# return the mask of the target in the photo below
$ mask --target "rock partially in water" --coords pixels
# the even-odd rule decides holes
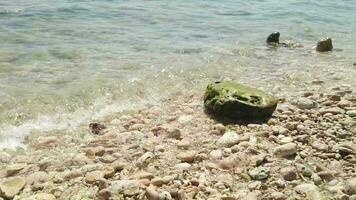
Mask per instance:
[[[204,97],[204,103],[206,108],[220,117],[227,117],[239,119],[256,119],[265,118],[271,116],[276,108],[277,104],[277,100],[272,96],[262,91],[230,81],[223,82],[217,82],[208,85]]]
[[[272,33],[268,36],[266,41],[268,44],[271,43],[279,43],[279,41],[280,33],[278,32],[274,32]]]
[[[23,178],[17,177],[16,178],[8,179],[4,181],[0,184],[0,197],[3,197],[7,199],[11,199],[16,195],[23,189],[25,185],[25,181]]]
[[[330,38],[325,38],[321,39],[320,41],[318,41],[317,45],[316,50],[320,52],[332,51],[333,47],[332,43],[332,39]]]

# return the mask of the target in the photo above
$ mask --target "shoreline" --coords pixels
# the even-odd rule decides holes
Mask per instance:
[[[354,114],[356,109],[356,98],[351,88],[339,86],[323,91],[309,91],[304,88],[304,94],[296,98],[296,94],[286,99],[282,98],[271,119],[259,124],[221,124],[204,113],[202,94],[194,92],[182,92],[177,99],[166,99],[162,104],[108,117],[99,122],[107,127],[98,135],[91,134],[88,127],[82,127],[86,132],[70,135],[54,135],[29,138],[29,147],[18,155],[11,156],[5,152],[1,152],[0,185],[7,181],[16,179],[19,184],[15,199],[100,199],[247,199],[333,199],[355,199],[355,171],[352,166],[356,164],[355,151],[355,137],[356,131]],[[231,134],[238,137],[234,139],[229,138]]]

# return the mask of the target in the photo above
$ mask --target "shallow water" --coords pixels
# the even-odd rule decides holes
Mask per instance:
[[[326,86],[348,84],[355,88],[354,82],[356,55],[356,0],[335,1],[265,0],[245,1],[231,0],[211,1],[165,1],[159,0],[149,1],[95,0],[91,1],[53,0],[29,0],[0,1],[0,147],[15,147],[20,145],[26,135],[32,132],[52,132],[56,130],[74,130],[78,126],[113,113],[141,107],[150,104],[156,104],[176,91],[187,89],[202,91],[207,83],[222,79],[232,79],[271,91],[278,96],[282,96],[283,92],[293,92],[305,87],[312,80],[324,80]],[[281,40],[290,40],[303,44],[303,48],[289,49],[268,49],[265,45],[265,36],[274,31],[282,32]],[[335,49],[332,53],[316,54],[312,48],[318,40],[325,36],[332,37]]]

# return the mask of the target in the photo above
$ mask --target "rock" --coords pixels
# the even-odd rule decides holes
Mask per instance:
[[[28,185],[42,183],[47,182],[49,179],[49,177],[47,173],[43,171],[39,171],[35,172],[27,176],[26,181],[26,182]]]
[[[150,186],[146,188],[146,192],[145,194],[148,200],[159,200],[159,194],[155,189],[153,186]]]
[[[330,171],[321,171],[316,174],[321,178],[321,179],[326,181],[330,181],[334,179],[334,176],[332,172]]]
[[[274,151],[274,155],[278,157],[286,157],[294,155],[297,151],[297,145],[293,143],[286,143],[288,144],[281,145],[275,148]]]
[[[325,144],[317,141],[315,141],[312,143],[312,147],[317,150],[319,151],[326,152],[328,149],[328,145]]]
[[[223,152],[222,151],[218,149],[219,150],[212,150],[209,155],[210,155],[210,157],[214,160],[218,160],[222,158],[223,154]]]
[[[112,182],[111,186],[108,188],[111,193],[115,195],[119,195],[122,194],[130,196],[132,196],[139,193],[140,191],[138,182],[135,180],[120,180]]]
[[[189,170],[191,167],[192,166],[188,163],[179,163],[178,165],[177,163],[174,167],[175,169],[185,171]]]
[[[323,107],[319,112],[323,115],[329,113],[334,114],[332,115],[342,114],[346,112],[342,109],[338,107],[334,107],[328,108]]]
[[[258,199],[258,194],[255,192],[249,192],[246,196],[245,200],[258,200],[259,198]]]
[[[141,165],[148,164],[153,158],[154,160],[155,155],[151,152],[147,152],[145,153],[140,157],[137,159],[138,164]]]
[[[189,122],[193,119],[193,116],[191,115],[182,115],[184,116],[180,116],[178,119],[178,122],[181,124],[185,124]]]
[[[25,181],[23,178],[17,177],[15,178],[11,178],[4,181],[0,183],[0,197],[4,197],[6,200],[6,198],[11,199],[16,195],[23,189],[25,185]]]
[[[356,110],[350,110],[346,112],[347,115],[351,117],[356,117]]]
[[[5,163],[9,163],[11,161],[11,157],[8,153],[4,152],[0,152],[0,162]]]
[[[92,133],[98,135],[96,134],[101,134],[101,132],[107,127],[103,124],[97,123],[90,123],[89,126],[89,128]]]
[[[6,167],[7,175],[8,176],[12,176],[16,174],[27,167],[27,164],[25,163],[14,163],[16,164],[9,165]]]
[[[296,106],[300,109],[310,109],[315,108],[317,107],[317,103],[307,98],[303,97],[301,98],[299,98],[296,103]]]
[[[346,194],[351,195],[356,195],[356,177],[352,177],[354,178],[349,179],[346,181],[346,185],[344,191]]]
[[[223,124],[219,123],[215,125],[214,124],[213,130],[217,132],[219,135],[223,135],[225,133],[226,129],[226,128]]]
[[[185,151],[187,152],[182,152],[177,154],[177,159],[182,160],[180,161],[190,163],[194,162],[195,157],[196,153],[195,151]]]
[[[67,180],[73,179],[79,177],[83,175],[82,171],[78,169],[74,169],[76,170],[68,171],[63,172],[63,176],[62,176],[64,180],[69,181]]]
[[[56,200],[56,198],[53,194],[41,193],[37,193],[37,194],[29,198],[29,200]]]
[[[318,41],[317,45],[316,50],[320,52],[332,51],[333,47],[332,43],[332,39],[330,38],[325,38],[321,39],[320,41]]]
[[[311,177],[312,181],[313,179],[314,184],[319,185],[322,183],[322,179],[317,175],[319,174],[313,173]]]
[[[244,86],[234,82],[230,81],[224,82],[217,82],[208,85],[204,95],[204,104],[207,110],[210,111],[220,117],[226,117],[244,119],[250,119],[263,118],[271,116],[275,109],[277,105],[277,101],[274,97],[259,90],[250,87]]]
[[[163,185],[164,181],[161,177],[156,177],[151,180],[151,184],[159,187]]]
[[[284,179],[285,180],[289,181],[296,180],[297,178],[297,171],[295,167],[284,167],[286,168],[282,168],[281,171],[282,176]]]
[[[313,170],[311,168],[301,164],[297,163],[296,162],[296,167],[299,172],[304,176],[309,177],[311,177],[313,173]]]
[[[231,132],[226,132],[223,136],[218,139],[217,144],[218,145],[224,147],[230,147],[238,143],[239,142],[239,138],[240,138],[238,134],[236,132],[230,131]]]
[[[133,175],[133,178],[138,179],[147,179],[145,178],[149,179],[152,179],[154,176],[152,173],[144,171],[140,171],[142,172],[138,172]]]
[[[248,172],[251,178],[255,180],[263,180],[268,178],[270,174],[270,170],[268,168],[264,167],[260,167],[252,169]]]
[[[173,199],[170,193],[166,191],[163,191],[159,193],[159,200],[172,200]]]
[[[269,43],[279,43],[280,33],[278,32],[274,32],[272,33],[267,37],[266,42]]]
[[[89,184],[92,184],[104,177],[105,173],[104,175],[104,172],[100,171],[91,171],[93,172],[88,172],[85,177],[85,182]]]
[[[285,200],[289,197],[281,192],[272,192],[270,196],[271,198],[271,200]]]
[[[111,166],[116,172],[119,171],[123,170],[126,166],[128,164],[121,162],[123,161],[117,160],[111,163]]]
[[[183,149],[184,149],[188,148],[191,144],[191,142],[190,141],[186,139],[183,139],[177,143],[177,147]]]
[[[298,185],[295,187],[294,188],[295,191],[299,193],[304,194],[310,192],[319,190],[318,189],[318,187],[316,185],[308,183],[301,183],[303,184]]]
[[[177,140],[181,138],[181,133],[180,129],[170,129],[172,130],[168,130],[168,134],[167,137],[170,138],[177,139]]]
[[[111,196],[111,191],[110,193],[109,189],[103,189],[99,191],[97,195],[98,199],[99,200],[109,200]]]

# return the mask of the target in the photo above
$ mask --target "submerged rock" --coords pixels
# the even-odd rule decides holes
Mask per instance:
[[[317,45],[316,50],[320,52],[332,51],[333,47],[332,43],[332,39],[330,38],[323,38],[325,39],[320,39],[322,40],[318,41]]]
[[[277,100],[272,96],[262,91],[230,81],[226,81],[224,82],[217,82],[208,85],[204,97],[204,103],[206,108],[221,117],[227,117],[243,119],[263,118],[271,116],[276,108],[277,104]]]

